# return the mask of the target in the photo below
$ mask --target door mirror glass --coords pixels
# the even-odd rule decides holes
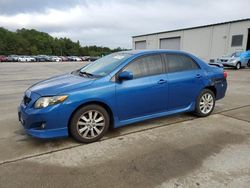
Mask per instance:
[[[132,80],[133,78],[133,73],[129,71],[124,71],[120,73],[118,77],[118,78],[120,81],[125,80]]]

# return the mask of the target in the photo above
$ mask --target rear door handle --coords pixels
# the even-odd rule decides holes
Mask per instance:
[[[167,80],[162,79],[158,81],[158,84],[162,84],[167,83]]]
[[[198,75],[197,73],[196,78],[201,78],[202,77],[199,73]]]

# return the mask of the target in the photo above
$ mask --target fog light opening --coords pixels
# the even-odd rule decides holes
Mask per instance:
[[[45,129],[46,125],[47,124],[43,123],[41,125],[41,129]]]

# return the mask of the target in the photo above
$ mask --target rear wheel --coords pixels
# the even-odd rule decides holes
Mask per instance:
[[[241,63],[239,62],[237,63],[235,68],[238,70],[241,68]]]
[[[196,102],[196,107],[195,111],[196,115],[200,117],[204,117],[209,116],[212,112],[214,108],[215,104],[215,97],[214,93],[210,90],[208,89],[204,89],[200,94],[197,99]]]
[[[110,121],[109,115],[106,110],[102,107],[98,105],[88,105],[81,108],[74,114],[70,123],[69,128],[70,131],[73,137],[78,141],[84,143],[89,143],[94,142],[102,138],[108,129]]]

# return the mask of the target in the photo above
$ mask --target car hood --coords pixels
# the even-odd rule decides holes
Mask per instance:
[[[221,58],[220,59],[220,60],[233,61],[237,59],[239,59],[239,57],[223,57]]]
[[[63,74],[65,75],[56,76],[43,81],[37,83],[31,86],[28,90],[30,90],[30,92],[34,92],[42,96],[46,96],[55,95],[61,93],[66,93],[70,91],[75,89],[84,87],[91,84],[94,80],[89,78],[81,77],[76,75],[70,74]]]
[[[226,57],[222,57],[219,59],[224,60],[229,60],[233,58],[231,57],[230,57],[224,56]]]

